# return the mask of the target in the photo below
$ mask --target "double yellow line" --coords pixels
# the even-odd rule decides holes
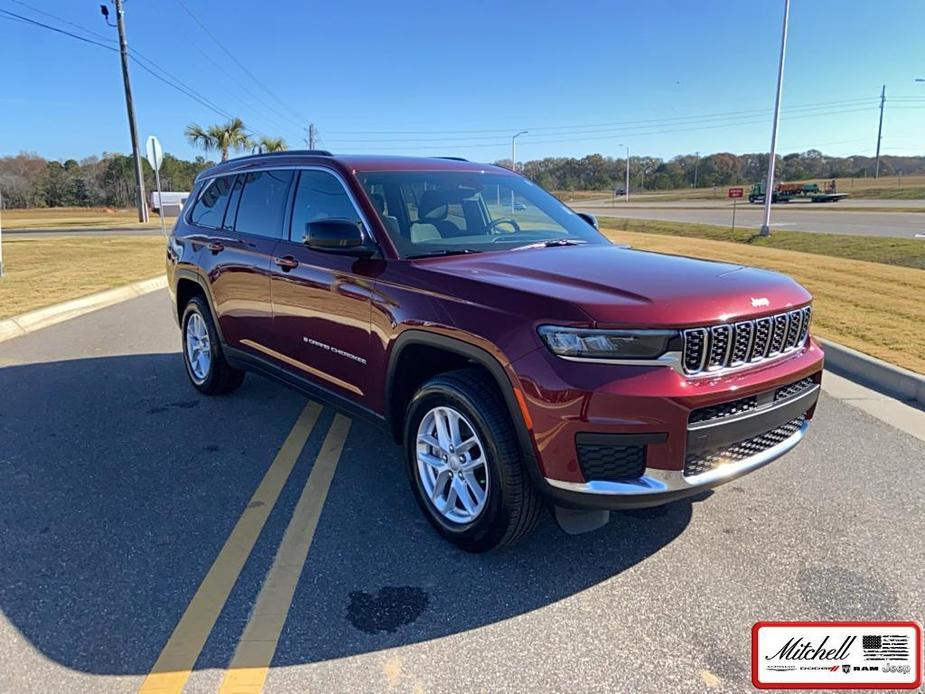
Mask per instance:
[[[304,408],[264,477],[199,587],[139,690],[145,694],[181,692],[187,681],[207,639],[277,500],[322,410],[320,405],[311,401]],[[325,499],[351,425],[351,420],[338,414],[332,422],[263,585],[221,687],[223,694],[261,691],[300,577]]]

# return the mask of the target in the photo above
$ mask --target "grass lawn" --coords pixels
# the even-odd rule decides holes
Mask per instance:
[[[756,249],[779,249],[921,269],[925,269],[925,241],[916,239],[813,233],[788,230],[773,229],[770,237],[760,237],[751,229],[733,231],[728,227],[711,225],[650,220],[624,219],[601,217],[600,222],[604,227],[648,234],[656,234],[730,242]]]
[[[137,221],[137,212],[134,208],[130,209],[96,208],[74,208],[62,207],[55,208],[11,209],[2,211],[2,221],[3,229],[47,229],[112,228],[159,228],[160,222],[156,215],[152,214],[148,223],[142,224]],[[168,228],[173,226],[175,219],[168,216],[165,220]]]
[[[5,239],[3,243],[4,276],[0,280],[0,319],[107,289],[154,277],[165,272],[165,240],[160,237],[98,237],[31,239]]]
[[[717,260],[760,267],[788,274],[805,286],[814,296],[814,310],[813,333],[925,375],[925,324],[922,300],[925,295],[925,271],[910,268],[772,247],[699,238],[691,238],[616,230],[608,222],[606,236],[639,249]],[[807,235],[815,238],[826,235]]]

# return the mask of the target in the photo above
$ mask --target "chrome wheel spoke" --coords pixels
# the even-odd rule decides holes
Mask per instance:
[[[484,511],[488,499],[490,479],[484,447],[474,427],[464,414],[449,406],[443,405],[435,407],[425,414],[419,423],[416,441],[416,470],[420,486],[436,513],[452,523],[463,524],[471,523]]]
[[[444,460],[432,454],[418,452],[418,461],[427,465],[433,468],[438,472],[448,469]]]
[[[204,381],[208,376],[211,365],[211,351],[208,330],[202,316],[194,312],[189,318],[186,325],[185,348],[187,360],[193,380],[198,383]]]
[[[473,473],[467,472],[462,475],[461,478],[465,482],[466,486],[471,493],[475,500],[477,505],[480,505],[484,503],[486,496],[485,489],[481,486]]]
[[[453,478],[453,488],[458,498],[462,503],[466,510],[470,515],[474,514],[478,507],[478,501],[474,499],[469,486],[461,477],[458,476]]]

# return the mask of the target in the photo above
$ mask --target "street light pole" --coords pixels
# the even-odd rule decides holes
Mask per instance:
[[[617,146],[626,148],[626,160],[625,175],[624,198],[624,202],[629,202],[629,171],[630,149],[629,145],[619,144]]]
[[[529,132],[524,130],[517,133],[512,136],[512,171],[516,172],[516,139],[521,135],[526,134]],[[515,200],[513,186],[511,192],[511,213],[514,213]]]
[[[140,152],[138,144],[137,128],[129,73],[127,45],[125,34],[123,0],[114,0],[119,41],[122,71],[132,147],[136,188],[135,193],[139,222],[148,222],[148,211],[145,199],[144,184]]]
[[[772,129],[771,145],[765,193],[764,217],[759,236],[770,237],[770,225],[771,205],[773,198],[773,191],[776,157],[776,148],[784,67],[790,4],[790,0],[784,0],[784,11],[776,95]]]

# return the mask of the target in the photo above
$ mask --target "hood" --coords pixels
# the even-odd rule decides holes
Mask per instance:
[[[758,317],[803,305],[811,300],[811,295],[792,279],[777,273],[743,266],[635,250],[611,245],[586,245],[528,249],[448,257],[426,263],[429,270],[568,302],[579,308],[597,324],[608,325],[684,327]]]

